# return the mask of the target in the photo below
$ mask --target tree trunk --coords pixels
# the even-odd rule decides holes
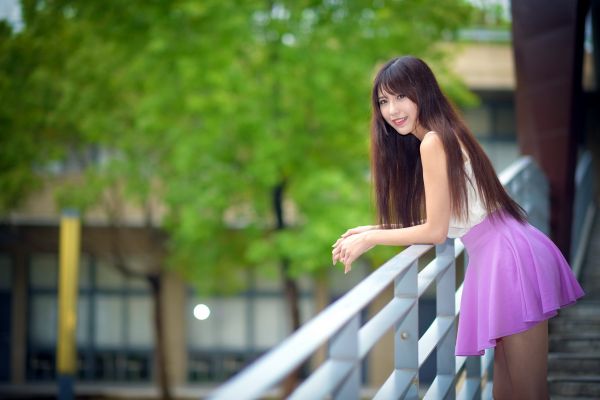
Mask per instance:
[[[289,264],[288,260],[283,260],[281,264],[284,288],[287,306],[290,317],[292,328],[292,332],[297,330],[300,326],[299,297],[299,292],[297,282],[286,275]],[[282,397],[287,398],[299,384],[300,378],[301,366],[288,375],[284,380],[282,384],[282,391],[283,389]]]
[[[318,314],[326,308],[329,304],[330,295],[329,290],[329,281],[327,272],[320,274],[313,279],[313,282],[315,290],[315,314]],[[328,347],[326,343],[325,343],[316,351],[311,360],[311,369],[314,371],[326,361],[328,353],[327,354]]]
[[[299,292],[297,282],[289,276],[289,260],[283,258],[280,263],[281,273],[287,306],[290,317],[292,332],[297,330],[300,326],[299,297]],[[285,188],[285,182],[282,182],[273,189],[273,207],[276,219],[276,231],[285,229],[286,225],[283,207],[283,195]],[[282,397],[287,398],[299,383],[301,367],[289,374],[284,380],[282,384],[282,388],[283,392]]]
[[[160,398],[164,400],[171,400],[173,399],[170,388],[170,383],[168,377],[166,353],[165,344],[164,325],[162,319],[162,288],[161,273],[156,273],[158,274],[149,275],[148,278],[151,288],[154,301],[153,304],[155,340],[156,364],[156,375],[158,379]]]
[[[298,285],[295,280],[288,277],[287,275],[283,277],[284,289],[290,317],[293,332],[300,327],[299,293]],[[283,261],[282,271],[287,274],[288,264],[287,259]]]

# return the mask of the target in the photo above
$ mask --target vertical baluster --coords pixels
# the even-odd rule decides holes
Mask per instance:
[[[526,205],[524,207],[532,210],[536,202],[535,195],[535,191],[525,189],[531,182],[532,169],[532,165],[530,162],[525,169],[519,174],[517,176],[515,180],[518,184],[518,196],[522,196]]]
[[[538,207],[543,207],[543,211],[540,218],[542,221],[543,227],[542,231],[548,235],[550,234],[550,189],[548,180],[542,172],[538,169],[539,175],[537,182],[532,182],[529,184],[541,186],[541,190],[542,196],[539,200]]]
[[[450,263],[445,272],[437,277],[436,282],[436,306],[438,318],[448,319],[452,321],[452,325],[447,334],[441,340],[437,347],[437,375],[448,377],[453,379],[455,375],[455,354],[454,356],[456,337],[455,320],[455,296],[456,286],[455,282],[456,278],[455,270],[454,239],[447,239],[445,243],[436,246],[436,252],[437,262],[445,264]],[[453,386],[449,391],[445,398],[450,399],[455,399],[455,390]]]
[[[482,362],[481,363],[482,357],[478,356],[467,357],[465,368],[466,372],[466,381],[465,383],[468,387],[467,393],[469,394],[468,399],[481,399],[482,393],[482,368],[481,370]],[[468,255],[465,248],[463,257],[464,259],[464,275],[466,276],[468,265]]]
[[[342,384],[334,393],[333,398],[337,400],[358,400],[360,396],[361,381],[360,366],[360,360],[358,356],[358,333],[360,326],[360,315],[357,313],[331,340],[329,350],[329,357],[340,361],[353,362],[354,366],[348,377],[344,380]]]
[[[415,376],[412,384],[409,388],[404,397],[406,399],[418,399],[418,390],[419,386],[418,377],[418,278],[418,263],[416,259],[410,266],[405,274],[395,280],[394,295],[397,297],[414,299],[414,303],[411,309],[403,321],[396,326],[394,337],[395,357],[394,355],[395,369],[410,373]]]
[[[494,355],[494,350],[495,349],[491,348],[486,350],[485,354],[483,357],[482,361],[485,365],[485,369],[483,373],[486,378],[486,385],[484,389],[483,388],[482,398],[492,398],[493,381],[494,369],[493,370],[494,362],[493,363]]]
[[[465,367],[466,373],[466,380],[465,385],[467,385],[467,392],[469,396],[468,399],[481,399],[482,392],[481,389],[482,378],[481,375],[481,356],[471,356],[467,358]]]

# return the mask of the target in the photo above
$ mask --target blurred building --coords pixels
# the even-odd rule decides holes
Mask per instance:
[[[12,386],[55,382],[56,370],[58,235],[59,214],[54,205],[50,184],[18,209],[0,220],[0,393]],[[220,382],[232,375],[257,356],[289,335],[289,325],[282,290],[278,280],[268,281],[249,276],[251,290],[233,297],[198,299],[193,290],[174,273],[162,273],[164,313],[169,373],[175,385]],[[114,234],[101,215],[89,215],[82,233],[82,256],[80,265],[77,336],[79,382],[136,384],[152,381],[156,369],[153,348],[152,294],[147,280],[126,276],[113,265],[110,244]],[[485,146],[499,172],[518,156],[513,94],[515,86],[513,55],[508,32],[492,37],[485,31],[468,31],[463,41],[453,45],[454,69],[481,100],[480,106],[463,111],[467,122]],[[157,251],[155,230],[145,226],[140,211],[131,209],[127,226],[121,230],[119,239],[126,249],[125,261],[143,271],[145,258]],[[369,272],[366,267],[346,276],[333,269],[327,298],[330,302],[350,289]],[[388,373],[379,372],[392,365],[390,351],[375,350],[364,371],[365,382],[380,382]],[[319,309],[314,282],[301,280],[301,318],[308,320]],[[585,53],[584,89],[595,89],[591,56]],[[194,316],[194,307],[202,303],[210,308],[210,316],[202,321]]]

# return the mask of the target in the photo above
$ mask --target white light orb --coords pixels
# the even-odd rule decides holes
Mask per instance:
[[[209,307],[207,305],[203,304],[199,304],[194,307],[193,312],[195,318],[199,320],[205,320],[209,317],[211,312]]]

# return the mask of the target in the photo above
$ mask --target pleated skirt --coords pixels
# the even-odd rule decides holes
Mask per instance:
[[[569,265],[558,248],[545,234],[529,224],[523,224],[506,214],[499,218],[488,217],[468,231],[461,239],[466,249],[469,259],[464,281],[456,345],[456,355],[483,355],[485,349],[493,347],[500,338],[527,330],[539,323],[556,315],[557,310],[573,303],[584,294]]]

